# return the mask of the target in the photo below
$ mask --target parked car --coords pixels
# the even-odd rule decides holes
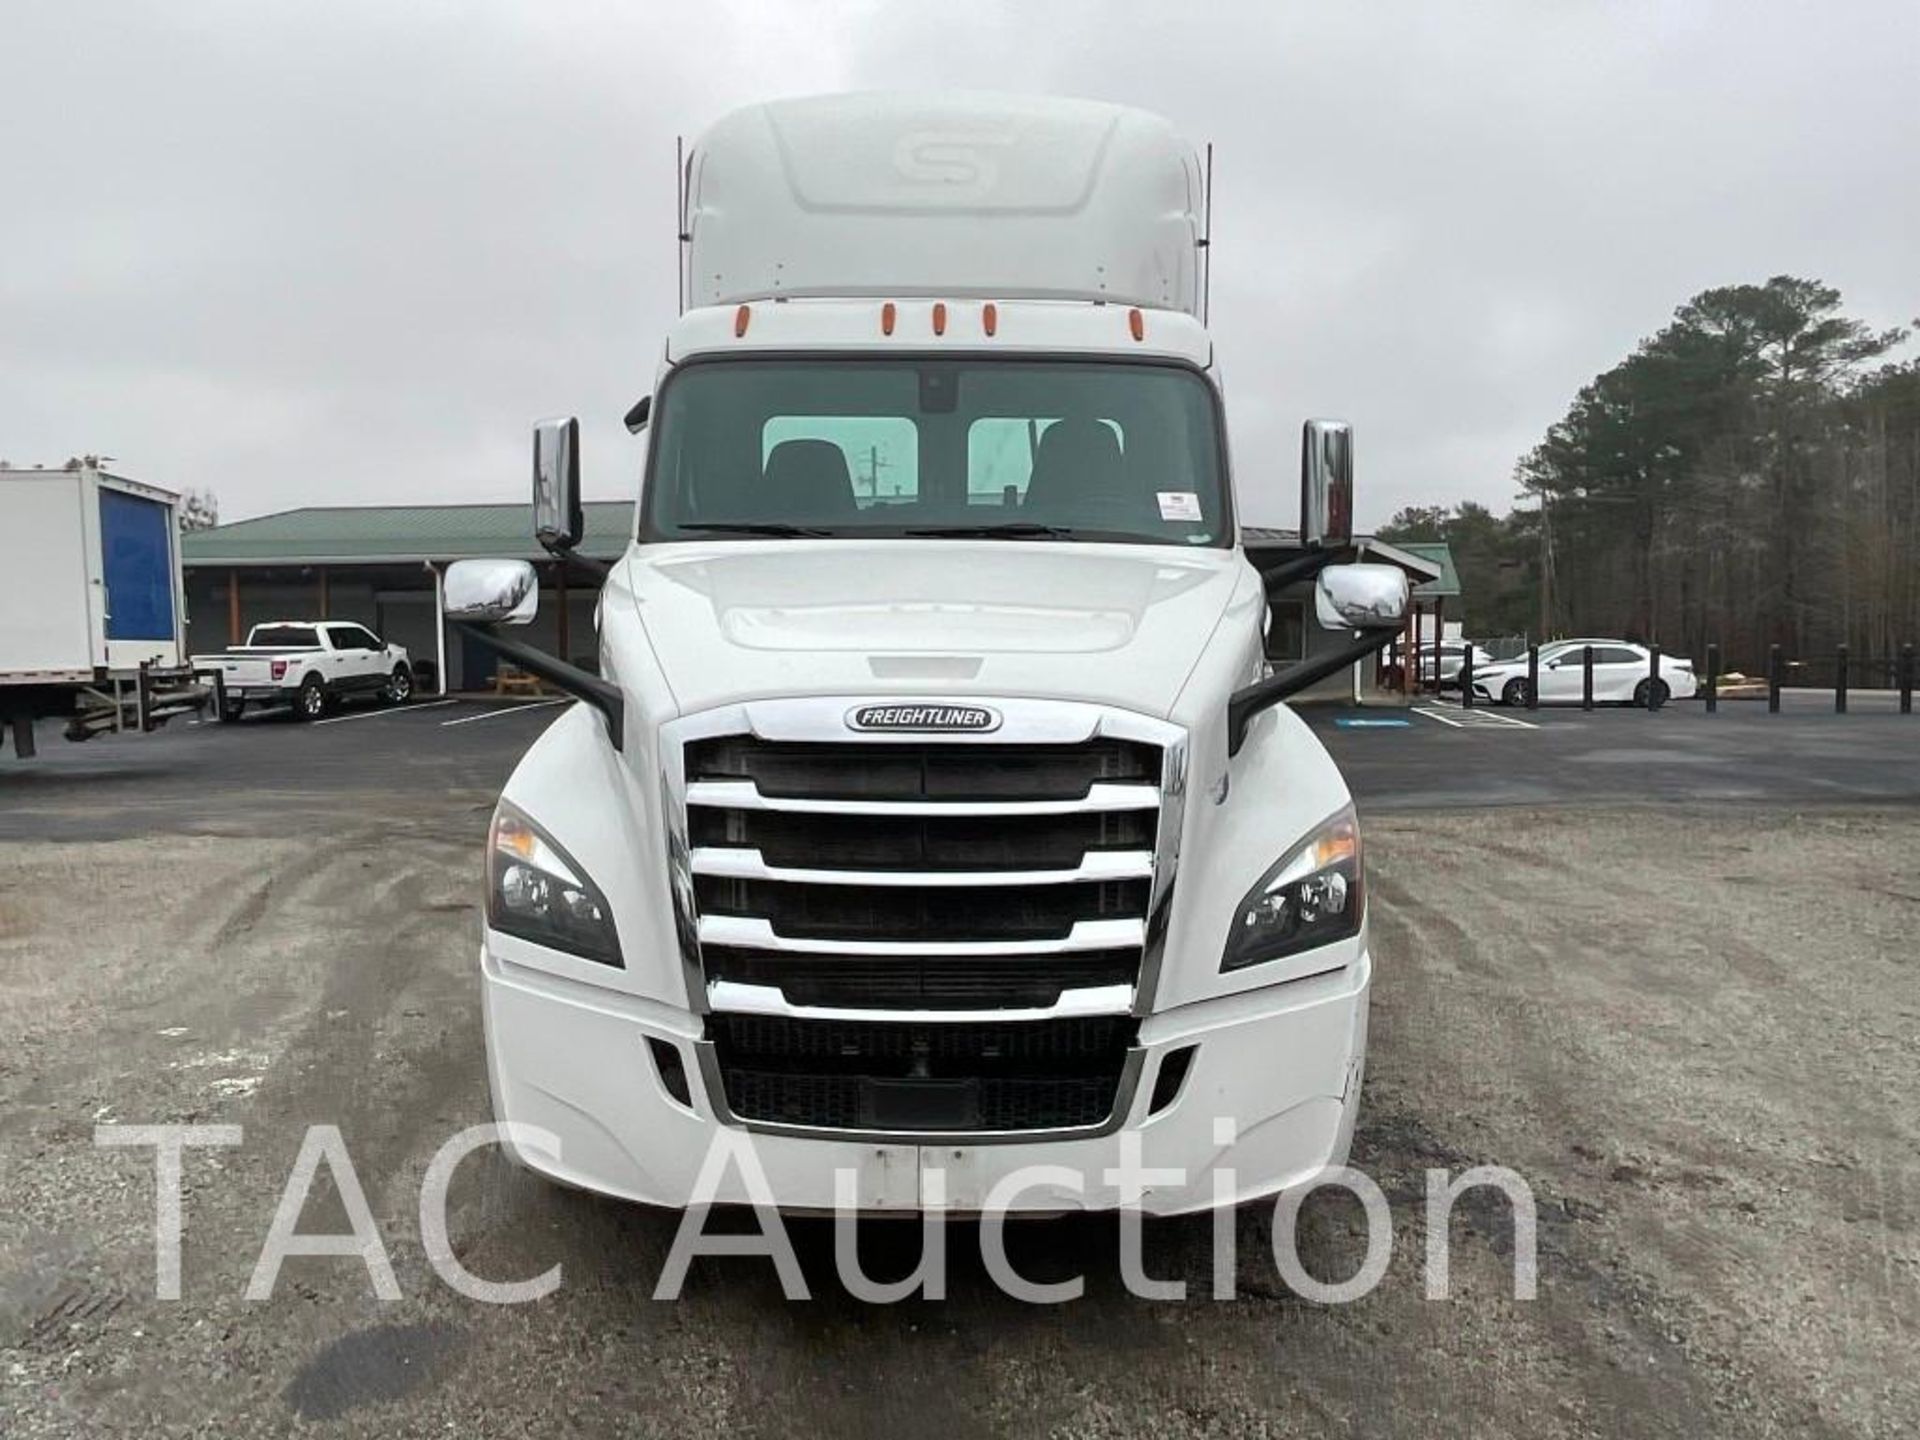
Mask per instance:
[[[214,654],[193,656],[194,669],[212,679],[219,691],[221,720],[237,720],[248,706],[287,704],[301,720],[314,720],[348,697],[373,697],[391,704],[404,704],[413,694],[416,679],[405,648],[385,642],[359,624],[327,621],[273,621],[252,626],[246,644]]]
[[[1495,663],[1490,653],[1476,643],[1447,641],[1439,646],[1439,681],[1441,690],[1458,688],[1467,652],[1471,650],[1476,674],[1483,666]],[[1383,682],[1390,688],[1398,688],[1402,675],[1402,647],[1397,644],[1388,651],[1382,674]],[[1435,646],[1429,641],[1419,646],[1417,679],[1431,681],[1435,668]]]
[[[1656,706],[1671,698],[1691,698],[1697,693],[1698,683],[1689,658],[1662,654],[1658,681],[1651,675],[1651,652],[1644,646],[1620,639],[1580,637],[1541,646],[1539,653],[1539,699],[1543,704],[1582,700],[1584,692],[1584,648],[1593,647],[1593,696],[1596,703],[1628,703],[1645,706],[1653,689]],[[1524,655],[1482,665],[1476,656],[1473,687],[1476,698],[1508,705],[1525,705],[1528,697],[1528,660]]]

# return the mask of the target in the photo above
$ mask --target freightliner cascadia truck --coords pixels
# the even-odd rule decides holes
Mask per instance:
[[[1206,166],[1159,117],[1103,104],[971,95],[862,95],[779,101],[730,114],[689,148],[681,175],[682,312],[666,333],[652,387],[626,417],[639,442],[639,501],[629,546],[600,578],[597,674],[512,639],[539,604],[535,573],[524,561],[461,561],[446,576],[448,611],[471,635],[581,698],[530,747],[507,782],[489,833],[480,977],[495,1115],[547,1134],[516,1158],[563,1183],[667,1207],[754,1199],[735,1168],[713,1194],[695,1188],[716,1140],[744,1136],[778,1207],[1033,1212],[1119,1207],[1164,1214],[1249,1202],[1301,1184],[1347,1157],[1361,1091],[1372,967],[1360,837],[1348,788],[1320,742],[1282,701],[1389,642],[1409,603],[1402,571],[1352,561],[1348,429],[1307,420],[1302,447],[1302,547],[1280,573],[1260,573],[1243,548],[1219,372],[1207,327]],[[578,425],[535,426],[533,524],[561,556],[580,539]],[[1327,640],[1312,660],[1273,671],[1263,650],[1270,587],[1308,581]],[[1108,1174],[1128,1149],[1165,1178],[1131,1197]],[[1277,458],[1241,452],[1242,472],[1269,473]]]

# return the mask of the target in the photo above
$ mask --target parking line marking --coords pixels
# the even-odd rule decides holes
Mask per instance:
[[[500,715],[521,712],[571,703],[572,697],[530,703],[506,705],[440,723],[441,729],[496,717]]]
[[[443,699],[410,706],[371,710],[326,718],[311,722],[317,725],[323,725],[383,716],[389,716],[459,703],[456,699]]]
[[[1458,729],[1511,727],[1535,731],[1540,728],[1537,723],[1524,721],[1477,706],[1470,710],[1443,702],[1436,702],[1432,705],[1415,708],[1413,712]],[[1452,718],[1440,712],[1442,706],[1453,711],[1460,718]]]
[[[1469,713],[1476,717],[1475,724],[1497,724],[1532,730],[1540,728],[1537,722],[1525,721],[1478,706]]]

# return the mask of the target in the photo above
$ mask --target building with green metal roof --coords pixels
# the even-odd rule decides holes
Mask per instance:
[[[482,647],[467,645],[444,622],[441,578],[448,563],[464,558],[511,557],[534,561],[541,574],[540,612],[527,637],[533,644],[592,666],[594,662],[592,615],[597,595],[592,587],[569,586],[562,568],[534,540],[530,506],[522,504],[307,507],[222,525],[182,536],[191,650],[205,654],[242,641],[251,625],[278,619],[338,619],[357,622],[406,647],[421,673],[423,688],[477,688],[491,683],[497,661]],[[632,502],[587,502],[581,554],[598,559],[617,559],[632,533]]]
[[[522,504],[309,507],[276,513],[188,534],[183,540],[183,557],[187,566],[354,565],[366,563],[442,563],[461,558],[509,557],[543,561],[549,558],[534,540],[530,506]],[[581,554],[611,560],[622,552],[632,531],[632,502],[587,502]]]

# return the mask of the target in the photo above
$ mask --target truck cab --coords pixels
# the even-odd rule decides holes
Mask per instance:
[[[533,745],[507,782],[490,831],[481,966],[492,1099],[522,1161],[564,1183],[667,1206],[764,1198],[792,1208],[1189,1211],[1266,1197],[1345,1161],[1361,1089],[1371,968],[1359,830],[1345,782],[1285,697],[1392,639],[1408,603],[1398,569],[1349,563],[1350,451],[1345,426],[1309,421],[1302,448],[1304,557],[1263,576],[1242,549],[1219,376],[1206,324],[1205,175],[1196,154],[1159,118],[1109,105],[971,96],[854,96],[774,103],[731,115],[694,146],[685,169],[683,314],[667,333],[652,390],[628,417],[645,453],[632,543],[602,577],[599,674],[589,675],[512,639],[539,593],[523,561],[462,561],[447,573],[447,610],[479,640],[582,698]],[[580,539],[577,424],[536,427],[534,513],[541,539],[561,555]],[[1317,575],[1317,615],[1348,642],[1329,656],[1271,674],[1262,649],[1269,587]],[[749,1141],[758,1178],[706,1164],[721,1139]],[[1122,1158],[1165,1173],[1144,1191],[1113,1178]]]

